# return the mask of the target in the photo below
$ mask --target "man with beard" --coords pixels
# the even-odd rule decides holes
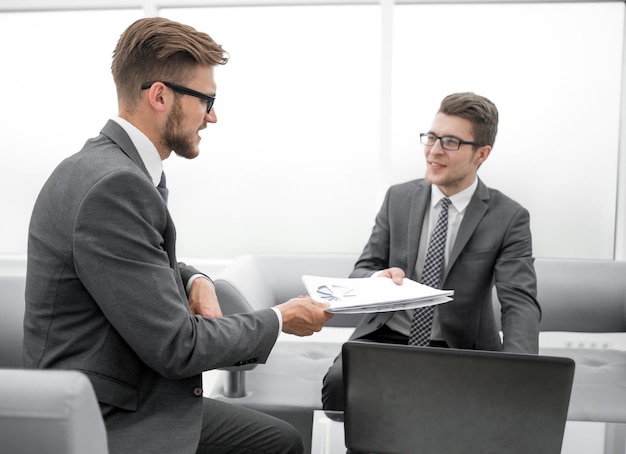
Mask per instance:
[[[198,155],[199,131],[217,120],[213,105],[216,89],[213,67],[227,62],[227,53],[206,34],[184,25],[161,18],[146,18],[133,23],[121,36],[113,55],[112,71],[117,90],[119,114],[106,124],[98,137],[88,140],[81,151],[63,161],[47,180],[36,202],[29,227],[26,302],[23,361],[26,368],[73,369],[87,374],[95,390],[105,423],[110,453],[301,453],[304,445],[295,429],[284,422],[255,411],[203,398],[202,372],[211,369],[266,361],[280,331],[307,336],[320,329],[330,316],[323,311],[328,307],[307,297],[297,297],[270,309],[223,318],[211,279],[175,259],[176,231],[166,205],[166,189],[162,187],[162,161],[173,153],[191,159]]]

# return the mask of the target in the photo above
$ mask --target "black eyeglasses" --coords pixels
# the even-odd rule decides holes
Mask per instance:
[[[441,147],[446,150],[453,151],[459,150],[460,146],[465,144],[477,146],[479,147],[484,145],[475,142],[465,141],[459,139],[454,137],[449,136],[445,136],[441,137],[431,133],[420,133],[420,141],[422,145],[429,146],[433,146],[437,140],[440,140]]]
[[[179,85],[174,83],[163,81],[159,81],[169,88],[178,93],[183,94],[195,97],[205,101],[206,106],[207,115],[211,110],[215,101],[215,96],[211,96],[197,91],[184,86]],[[152,85],[158,81],[154,81],[152,82],[147,82],[141,85],[141,90],[145,90],[151,88]]]

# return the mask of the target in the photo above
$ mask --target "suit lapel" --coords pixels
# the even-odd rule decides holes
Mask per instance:
[[[489,193],[487,188],[479,179],[477,188],[467,208],[457,235],[455,242],[451,251],[450,255],[442,281],[445,282],[449,271],[459,257],[461,252],[464,250],[467,243],[474,233],[478,225],[488,209],[488,205]]]
[[[415,268],[418,252],[421,233],[424,223],[424,219],[430,202],[431,194],[430,185],[422,180],[413,191],[411,207],[409,213],[408,224],[407,259],[408,260],[406,273],[409,278],[413,279],[415,276]]]
[[[112,120],[109,120],[100,132],[112,141],[141,169],[148,179],[152,182],[151,177],[135,146],[126,132],[119,124]],[[164,233],[164,248],[169,256],[170,266],[174,271],[174,276],[181,296],[186,299],[186,294],[176,257],[175,247],[176,243],[176,230],[168,209],[167,213],[168,221],[166,230]]]
[[[152,182],[152,179],[139,154],[139,153],[126,132],[119,124],[112,120],[109,120],[105,125],[100,133],[106,136],[120,147],[120,148],[145,174]]]

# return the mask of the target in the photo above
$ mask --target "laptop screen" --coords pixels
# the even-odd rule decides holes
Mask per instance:
[[[346,402],[344,427],[346,447],[354,451],[397,454],[466,454],[471,453],[490,454],[556,454],[561,450],[574,372],[574,361],[568,358],[508,353],[384,344],[351,341],[343,345],[343,365]]]

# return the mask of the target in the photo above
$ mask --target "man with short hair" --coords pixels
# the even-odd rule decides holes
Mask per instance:
[[[541,311],[538,303],[530,227],[529,212],[520,205],[500,192],[484,185],[477,175],[478,169],[490,155],[497,134],[498,112],[495,105],[486,98],[472,93],[456,93],[446,97],[442,102],[429,131],[420,135],[427,166],[425,178],[392,186],[387,193],[368,241],[350,277],[367,277],[388,278],[400,285],[404,276],[424,283],[425,269],[432,270],[429,259],[431,237],[436,237],[437,226],[442,211],[441,260],[435,274],[435,279],[426,285],[455,291],[453,300],[436,307],[429,317],[421,317],[423,311],[415,310],[366,314],[349,339],[439,347],[531,353],[538,353],[538,336]],[[344,410],[342,363],[340,354],[324,378],[322,399],[324,410]],[[501,340],[492,307],[492,290],[494,283],[502,306],[501,321],[503,336]],[[420,343],[418,333],[422,325],[424,342]]]
[[[203,397],[202,371],[223,367],[266,362],[280,331],[303,336],[320,330],[329,317],[326,305],[305,297],[295,298],[273,308],[223,318],[211,279],[193,268],[177,261],[175,251],[176,231],[167,207],[162,162],[173,152],[190,160],[199,154],[200,130],[216,122],[214,66],[227,62],[227,54],[211,37],[188,26],[161,18],[147,18],[136,21],[121,35],[113,56],[112,70],[118,96],[119,116],[107,122],[99,136],[86,142],[81,151],[61,162],[44,185],[34,207],[29,230],[23,360],[26,368],[73,369],[85,373],[92,383],[102,411],[111,454],[162,453],[303,453],[303,443],[297,431],[285,422],[259,412]]]

